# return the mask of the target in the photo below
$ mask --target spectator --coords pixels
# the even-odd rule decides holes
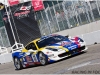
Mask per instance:
[[[59,11],[58,13],[57,11],[55,16],[56,16],[58,20],[59,22],[60,16]]]

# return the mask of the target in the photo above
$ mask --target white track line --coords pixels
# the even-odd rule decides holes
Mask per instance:
[[[91,62],[87,62],[79,65],[74,66],[70,68],[68,68],[68,70],[72,70],[78,68],[89,65]]]

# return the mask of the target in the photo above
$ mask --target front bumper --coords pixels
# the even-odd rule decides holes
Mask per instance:
[[[54,55],[55,56],[49,57],[48,56],[48,61],[54,60],[52,61],[57,61],[70,56],[83,52],[85,52],[88,48],[86,46],[82,46],[82,47],[75,49],[71,50],[68,52],[59,53]]]

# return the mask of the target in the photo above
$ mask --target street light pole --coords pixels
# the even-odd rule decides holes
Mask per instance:
[[[17,43],[15,36],[13,29],[11,22],[9,15],[7,8],[7,5],[5,5],[5,7],[7,14],[8,19],[11,29],[14,39],[14,42]],[[4,4],[5,2],[5,0],[4,0]]]

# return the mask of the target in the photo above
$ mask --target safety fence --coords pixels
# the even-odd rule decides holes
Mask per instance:
[[[5,26],[1,26],[3,27],[0,27],[0,46],[5,47],[10,47],[10,43],[9,40],[6,30]]]
[[[47,34],[58,32],[64,30],[70,29],[70,28],[79,26],[93,22],[98,21],[96,20],[100,20],[100,1],[98,0],[89,1],[83,0],[82,1],[76,0],[77,1],[71,0],[63,0],[63,2],[52,1],[51,2],[49,5],[47,2],[47,7],[45,8],[46,9],[35,13],[35,17],[38,22],[40,30],[42,35],[44,34],[49,35]],[[56,2],[56,4],[54,3]]]

